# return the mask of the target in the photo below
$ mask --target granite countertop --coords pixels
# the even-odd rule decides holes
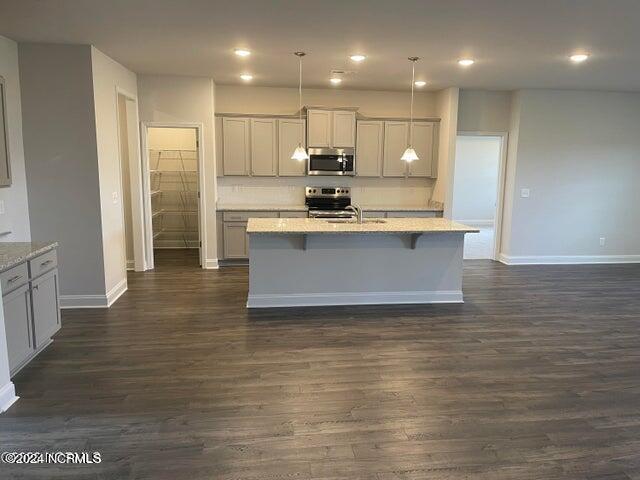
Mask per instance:
[[[387,233],[392,234],[451,233],[472,233],[479,232],[479,230],[444,218],[388,218],[381,222],[369,221],[361,224],[353,222],[330,223],[326,219],[304,218],[252,218],[248,220],[247,233],[254,234],[373,234]]]
[[[33,258],[41,254],[58,247],[58,242],[0,242],[0,273],[10,268]]]
[[[217,211],[307,211],[306,205],[288,205],[266,204],[259,205],[251,204],[217,204]],[[372,205],[363,204],[361,207],[364,211],[425,211],[442,212],[442,209],[434,206],[420,205],[396,206]]]

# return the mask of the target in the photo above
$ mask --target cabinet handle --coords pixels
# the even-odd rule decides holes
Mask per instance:
[[[22,278],[24,276],[20,275],[16,275],[8,279],[7,283],[13,283]]]
[[[33,285],[32,288],[33,290],[37,290],[39,289],[39,285]]]
[[[44,267],[53,262],[54,261],[50,259],[46,261],[41,263],[40,266],[41,268]]]

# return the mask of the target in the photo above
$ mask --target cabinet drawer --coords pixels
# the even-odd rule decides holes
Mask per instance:
[[[228,211],[223,213],[223,221],[242,221],[246,222],[250,218],[278,218],[278,212],[252,211],[242,211],[232,212]]]
[[[55,249],[38,256],[29,261],[30,275],[32,279],[33,279],[46,272],[56,267],[57,267],[57,253]]]
[[[5,295],[28,282],[29,276],[26,262],[15,266],[8,270],[0,274],[0,279],[2,291],[2,295]]]
[[[281,211],[279,216],[281,217],[279,218],[307,218],[309,214],[305,211]]]

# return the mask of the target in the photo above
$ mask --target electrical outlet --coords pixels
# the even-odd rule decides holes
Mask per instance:
[[[112,198],[113,204],[118,204],[118,192],[112,192]]]
[[[599,242],[600,246],[605,246],[606,238],[607,237],[600,237]]]
[[[530,194],[530,189],[526,188],[522,188],[521,191],[521,198],[529,198]]]

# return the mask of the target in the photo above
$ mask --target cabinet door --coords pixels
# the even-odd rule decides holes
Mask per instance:
[[[55,269],[34,280],[31,285],[33,310],[33,317],[35,344],[37,348],[46,343],[61,327],[58,299],[58,270]]]
[[[250,125],[250,121],[246,118],[223,118],[223,171],[224,175],[249,175],[250,151],[249,133]]]
[[[225,259],[241,259],[248,258],[248,240],[246,231],[247,227],[247,223],[224,223],[224,253]]]
[[[407,170],[407,164],[400,158],[407,147],[408,137],[408,122],[402,122],[386,121],[384,127],[384,153],[383,176],[388,177],[404,177]]]
[[[358,121],[357,126],[356,168],[357,176],[379,177],[382,173],[383,145],[384,131],[384,123],[380,121]]]
[[[216,160],[216,176],[221,178],[224,174],[223,157],[223,117],[215,117],[215,138],[216,146],[215,144]]]
[[[291,159],[292,154],[300,142],[306,148],[305,133],[305,128],[306,124],[304,120],[288,119],[280,119],[278,123],[278,170],[279,176],[304,176],[306,172],[306,161],[300,161]]]
[[[14,371],[17,367],[25,361],[34,350],[31,332],[31,312],[30,291],[28,285],[25,285],[2,298],[5,323],[5,327],[10,371]]]
[[[309,147],[331,147],[331,120],[332,112],[324,110],[307,110],[307,128],[308,126],[307,142]]]
[[[418,122],[413,124],[413,146],[419,158],[418,160],[414,161],[409,164],[409,177],[430,177],[431,173],[433,158],[434,132],[434,124],[427,122]]]
[[[332,123],[333,127],[332,146],[338,148],[355,147],[356,139],[356,125],[355,112],[347,111],[334,111],[332,114]]]
[[[255,176],[275,176],[277,172],[276,126],[278,122],[274,119],[251,119],[251,174]]]

